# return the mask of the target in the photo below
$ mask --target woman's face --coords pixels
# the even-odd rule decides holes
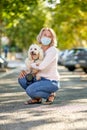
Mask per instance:
[[[44,37],[44,36],[52,39],[52,35],[50,31],[49,30],[45,30],[42,32],[42,36],[40,37]]]
[[[46,37],[51,39],[52,42],[52,35],[50,31],[48,30],[44,30],[42,33],[41,38]],[[50,47],[49,45],[45,45],[41,44],[41,46],[44,52],[45,51]]]

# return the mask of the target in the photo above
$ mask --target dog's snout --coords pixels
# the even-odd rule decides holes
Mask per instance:
[[[34,51],[31,51],[32,56],[34,53]]]

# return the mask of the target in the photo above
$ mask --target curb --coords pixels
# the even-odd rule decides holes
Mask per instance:
[[[0,78],[2,78],[6,76],[15,72],[19,70],[19,68],[15,68],[17,69],[11,70],[8,72],[3,73],[5,74],[0,75]]]

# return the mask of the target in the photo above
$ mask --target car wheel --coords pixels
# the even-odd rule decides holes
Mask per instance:
[[[86,74],[87,72],[87,68],[83,68],[83,70]]]
[[[74,71],[75,69],[75,67],[73,66],[69,67],[68,68],[69,71]]]

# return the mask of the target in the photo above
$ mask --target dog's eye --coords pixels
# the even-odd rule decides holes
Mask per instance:
[[[33,48],[29,49],[32,50],[32,49]]]
[[[37,50],[37,48],[34,48],[34,50]]]

